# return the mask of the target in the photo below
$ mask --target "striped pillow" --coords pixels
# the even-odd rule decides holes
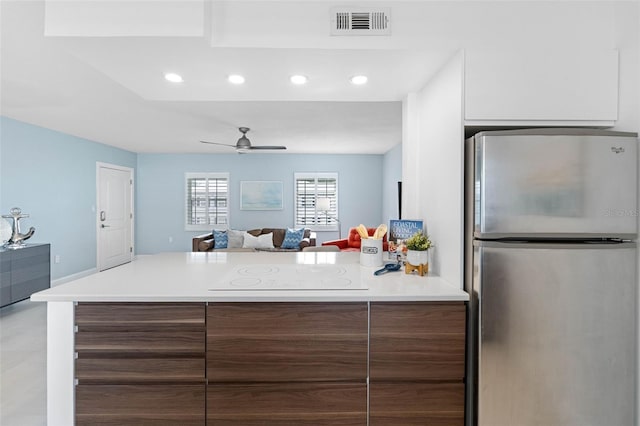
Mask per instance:
[[[299,248],[300,243],[304,236],[304,228],[295,229],[287,228],[284,239],[281,248],[286,249],[295,249]]]
[[[221,231],[213,230],[214,244],[214,249],[222,249],[227,248],[228,242],[228,236],[226,231]]]

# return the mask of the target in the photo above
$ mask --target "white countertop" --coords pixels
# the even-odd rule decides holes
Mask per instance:
[[[165,253],[139,257],[130,263],[33,294],[31,300],[35,301],[124,302],[284,302],[296,301],[313,302],[334,301],[339,302],[360,301],[469,301],[468,293],[439,277],[429,275],[421,277],[416,274],[405,274],[404,269],[374,277],[373,272],[379,268],[363,267],[359,265],[359,253],[308,252],[288,253],[266,253],[187,252],[183,253]],[[341,289],[338,284],[325,289],[256,289],[226,290],[233,287],[227,285],[248,265],[267,265],[280,271],[280,279],[273,288],[290,287],[295,277],[308,273],[338,271],[350,282],[347,289]]]

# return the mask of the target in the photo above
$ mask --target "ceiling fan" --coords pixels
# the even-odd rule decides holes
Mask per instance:
[[[250,150],[283,150],[287,148],[284,146],[252,146],[250,140],[246,137],[246,133],[251,129],[247,127],[239,127],[239,130],[242,134],[235,145],[219,143],[215,142],[203,141],[199,141],[203,143],[219,145],[231,147],[235,148],[238,153],[244,153]]]

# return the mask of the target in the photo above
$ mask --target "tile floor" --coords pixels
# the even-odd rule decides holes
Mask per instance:
[[[46,303],[37,303],[26,300],[0,309],[0,426],[46,426]]]

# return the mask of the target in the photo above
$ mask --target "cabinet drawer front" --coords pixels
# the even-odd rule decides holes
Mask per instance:
[[[269,335],[238,338],[209,337],[207,343],[207,376],[210,381],[291,381],[308,380],[312,381],[333,380],[365,380],[367,376],[367,339],[365,335],[328,336],[324,335]]]
[[[466,311],[464,303],[371,303],[370,353],[370,377],[373,381],[377,379],[394,380],[460,380],[464,377],[465,355],[465,331]]]
[[[103,425],[178,424],[182,425],[191,424],[203,425],[205,421],[205,384],[187,386],[141,385],[137,386],[119,385],[77,385],[76,390],[76,425]]]
[[[207,421],[207,426],[367,426],[366,416],[357,415],[349,414],[335,414],[328,416],[317,416],[313,415],[309,416],[280,416],[277,419],[272,416],[260,416],[256,419],[222,419],[212,418]],[[419,426],[425,426],[421,422]],[[407,425],[405,422],[401,424]]]
[[[49,244],[44,245],[28,245],[22,249],[14,250],[0,250],[0,307],[8,304],[29,298],[33,293],[50,288],[50,267]]]
[[[338,334],[367,333],[368,312],[366,303],[213,303],[208,306],[207,315],[207,322],[210,334],[225,336],[258,335],[265,333],[292,334]]]
[[[76,324],[97,324],[115,325],[123,323],[132,324],[159,324],[205,324],[205,303],[94,303],[84,302],[77,305],[75,311]]]
[[[7,251],[3,252],[0,251],[0,306],[3,306],[12,302],[11,297],[11,257],[12,253]]]
[[[205,361],[203,357],[196,358],[84,358],[80,355],[75,364],[75,374],[80,384],[99,384],[152,383],[205,383]]]
[[[49,287],[50,275],[49,255],[42,256],[24,259],[20,261],[12,261],[11,278],[12,285],[27,283],[28,284],[34,282],[38,283],[39,287],[35,287],[39,290],[45,289]],[[35,263],[29,263],[28,260],[33,260]]]
[[[365,425],[367,408],[366,399],[366,383],[312,383],[236,384],[209,385],[207,389],[207,419],[209,425],[247,425],[256,424],[283,425],[287,424],[306,425]]]
[[[170,353],[201,353],[204,357],[205,345],[205,333],[203,327],[202,331],[130,331],[125,329],[116,331],[84,331],[80,329],[76,336],[76,351],[90,353],[136,352],[149,353],[157,353],[161,352]]]
[[[456,335],[426,336],[376,337],[372,336],[370,343],[370,377],[373,381],[377,379],[414,380],[462,380],[464,376],[465,356],[465,345],[464,334]]]
[[[10,257],[11,263],[12,277],[13,281],[27,281],[38,277],[49,276],[50,272],[50,246],[47,244],[38,246],[28,246],[22,249],[14,250]]]
[[[390,413],[382,414],[381,413],[374,415],[370,415],[369,426],[457,426],[464,426],[464,414],[426,414],[404,413]]]
[[[307,381],[367,379],[367,305],[362,303],[215,303],[208,306],[207,315],[207,376],[210,381]]]
[[[370,383],[370,424],[387,426],[396,424],[409,425],[457,425],[462,426],[464,421],[464,383],[416,383],[402,382],[400,383]]]
[[[466,316],[466,308],[463,302],[445,302],[411,303],[400,302],[396,303],[371,303],[371,336],[401,333],[424,334],[459,334],[465,332]]]

